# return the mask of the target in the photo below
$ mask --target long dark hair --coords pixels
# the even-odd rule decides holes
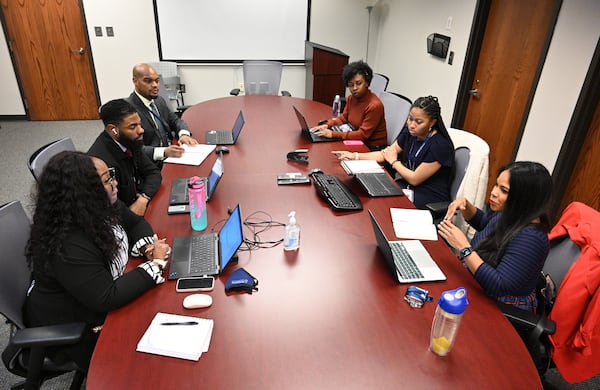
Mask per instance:
[[[118,244],[112,229],[118,221],[116,208],[112,205],[95,167],[92,157],[80,152],[61,152],[50,159],[38,181],[36,194],[34,197],[36,206],[33,217],[33,223],[27,253],[30,265],[44,271],[53,262],[63,259],[64,243],[72,232],[85,232],[103,254],[107,264],[111,262],[117,252]]]
[[[482,259],[496,268],[507,244],[520,231],[527,226],[532,225],[541,230],[547,232],[550,226],[548,208],[552,195],[552,179],[547,169],[541,163],[525,161],[511,163],[501,167],[498,172],[498,176],[507,169],[510,173],[509,182],[509,192],[503,209],[499,217],[495,231],[486,238],[482,240],[477,250]],[[537,218],[541,219],[539,223],[533,224],[532,221]]]

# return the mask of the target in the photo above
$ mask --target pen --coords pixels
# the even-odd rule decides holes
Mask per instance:
[[[189,321],[185,322],[163,322],[159,324],[162,325],[166,325],[164,326],[175,325],[198,325],[198,322],[194,321]]]

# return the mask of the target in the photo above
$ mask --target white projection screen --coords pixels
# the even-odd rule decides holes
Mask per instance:
[[[253,59],[266,60],[277,60],[285,62],[304,62],[304,43],[308,37],[310,0],[154,0],[156,22],[158,33],[160,56],[163,61],[194,62],[236,62]]]

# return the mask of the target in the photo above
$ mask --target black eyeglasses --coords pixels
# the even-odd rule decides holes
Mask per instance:
[[[116,177],[116,172],[115,168],[111,168],[108,168],[108,178],[102,181],[104,185],[112,185]]]

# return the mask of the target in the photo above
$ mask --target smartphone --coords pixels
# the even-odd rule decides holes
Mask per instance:
[[[172,205],[168,207],[168,214],[175,214],[188,213],[190,212],[189,205]]]
[[[176,285],[176,292],[202,291],[212,291],[214,287],[214,277],[210,276],[205,276],[201,277],[195,277],[181,278],[177,280]]]

